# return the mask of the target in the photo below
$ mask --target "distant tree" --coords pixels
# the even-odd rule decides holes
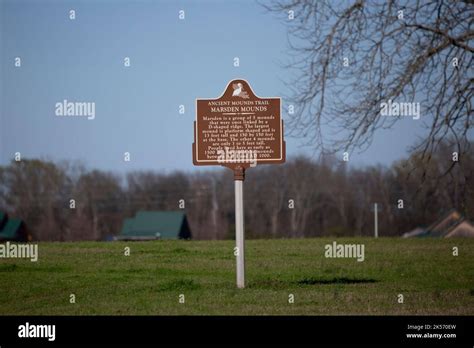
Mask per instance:
[[[102,240],[105,236],[116,234],[120,228],[122,223],[124,204],[124,197],[122,189],[120,185],[120,178],[112,173],[103,172],[98,170],[91,170],[93,171],[83,173],[78,179],[75,185],[74,190],[70,195],[76,202],[76,208],[71,210],[70,220],[71,238],[78,240]]]
[[[258,167],[248,171],[244,194],[247,238],[260,238],[373,235],[374,222],[372,208],[374,203],[379,203],[379,232],[381,236],[399,235],[416,227],[429,224],[453,207],[469,218],[474,220],[474,148],[466,144],[461,145],[468,150],[461,158],[458,165],[450,169],[455,147],[451,142],[443,141],[430,160],[417,151],[388,167],[378,166],[351,168],[330,156],[325,156],[318,162],[302,156],[293,158],[283,165]],[[122,177],[98,170],[87,170],[82,166],[69,163],[56,164],[39,160],[23,160],[0,167],[0,209],[25,221],[35,239],[67,241],[72,240],[95,240],[119,233],[124,218],[132,216],[139,210],[178,210],[181,198],[195,239],[218,239],[233,238],[235,222],[232,172],[226,169],[192,174],[179,172],[167,174],[140,171],[128,174],[126,184],[122,186]],[[397,206],[399,198],[403,200],[403,209]],[[74,198],[74,208],[70,207]]]
[[[32,232],[35,239],[46,240],[64,240],[65,228],[64,222],[66,218],[64,214],[67,202],[67,193],[71,187],[71,183],[63,168],[51,162],[38,160],[23,159],[19,162],[12,161],[10,165],[2,168],[0,186],[0,201],[7,212],[24,220]]]
[[[207,172],[209,173],[201,173],[190,175],[189,182],[189,189],[185,196],[186,198],[186,211],[188,215],[189,222],[193,232],[193,238],[202,239],[221,239],[225,238],[228,226],[225,222],[225,216],[222,212],[221,202],[218,197],[224,195],[220,173]]]
[[[165,175],[150,171],[135,171],[127,174],[126,179],[127,185],[127,189],[131,206],[131,211],[133,212],[139,209],[144,210],[179,210],[178,202],[181,198],[186,200],[189,187],[189,178],[183,172],[176,172]]]
[[[425,224],[436,219],[440,215],[453,208],[458,210],[469,218],[474,218],[474,149],[468,145],[462,145],[469,150],[465,152],[459,165],[452,167],[453,161],[446,161],[447,157],[451,159],[457,147],[448,142],[441,142],[438,150],[429,161],[417,152],[411,154],[409,158],[398,161],[392,167],[394,177],[391,186],[399,188],[400,196],[406,200],[404,215],[399,217],[404,221],[398,221],[399,225],[416,224]],[[427,163],[420,164],[423,160]]]

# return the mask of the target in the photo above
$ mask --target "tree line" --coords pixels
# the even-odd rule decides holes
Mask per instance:
[[[474,153],[472,149],[453,161],[455,148],[443,142],[438,151],[429,158],[420,153],[415,153],[389,166],[378,166],[355,167],[333,156],[324,156],[317,160],[302,156],[291,159],[283,165],[258,166],[247,171],[244,189],[246,238],[283,238],[329,236],[373,236],[373,203],[379,203],[379,236],[398,236],[418,226],[427,226],[453,207],[469,218],[474,217]],[[105,171],[88,169],[77,163],[66,161],[55,163],[51,161],[35,159],[26,159],[0,167],[0,210],[23,220],[35,240],[73,241],[78,240],[100,240],[119,233],[124,219],[133,216],[138,210],[185,210],[194,239],[222,239],[233,238],[235,228],[233,174],[227,169],[190,173],[178,171],[166,174],[153,171],[136,171],[121,175]]]

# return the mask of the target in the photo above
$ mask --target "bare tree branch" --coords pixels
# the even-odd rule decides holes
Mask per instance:
[[[427,136],[413,146],[413,150],[422,152],[424,158],[432,153],[446,137],[456,133],[462,153],[473,125],[472,108],[474,73],[473,64],[474,54],[474,4],[467,2],[436,0],[427,1],[411,0],[386,2],[373,0],[335,1],[287,0],[264,4],[265,8],[283,17],[288,27],[291,58],[286,66],[295,78],[288,82],[290,94],[285,98],[297,108],[294,115],[288,115],[288,128],[292,136],[304,138],[306,143],[322,153],[333,153],[341,151],[365,150],[371,143],[375,130],[392,128],[404,115],[386,117],[381,114],[381,104],[390,101],[396,103],[419,103],[421,118],[427,128]],[[290,10],[295,16],[292,21],[288,16]]]

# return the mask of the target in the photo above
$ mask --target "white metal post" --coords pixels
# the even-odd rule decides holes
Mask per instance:
[[[243,180],[235,180],[235,209],[236,231],[236,240],[237,254],[236,258],[237,270],[237,288],[245,288],[245,273],[244,250],[244,221],[243,198]]]
[[[374,203],[374,230],[375,238],[378,238],[378,208],[377,203]]]

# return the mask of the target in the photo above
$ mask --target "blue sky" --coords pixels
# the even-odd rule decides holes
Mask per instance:
[[[292,79],[282,65],[289,56],[284,23],[274,15],[268,13],[257,3],[249,0],[231,1],[104,1],[22,1],[0,0],[0,62],[1,66],[0,87],[0,165],[9,162],[18,150],[24,158],[45,158],[53,160],[80,160],[88,167],[121,172],[144,169],[163,171],[182,170],[198,170],[192,163],[193,122],[195,118],[195,99],[219,97],[229,81],[235,78],[243,78],[250,82],[256,94],[269,97],[284,95],[287,91],[283,82]],[[351,165],[389,164],[394,160],[404,157],[408,146],[413,144],[422,124],[407,118],[400,121],[394,129],[379,132],[368,150],[361,154],[351,154]],[[55,117],[55,104],[64,100],[96,102],[96,115],[94,120]],[[299,154],[312,154],[314,149],[302,146],[304,140],[287,138],[287,160]],[[131,152],[131,162],[123,162],[123,152]],[[240,57],[240,68],[233,67],[233,57]],[[14,67],[15,57],[21,57],[22,67]],[[70,9],[76,10],[76,20],[69,20]],[[185,11],[185,21],[177,18],[181,8]],[[185,105],[185,115],[178,114],[179,104]],[[131,67],[124,67],[124,57],[130,57]]]

